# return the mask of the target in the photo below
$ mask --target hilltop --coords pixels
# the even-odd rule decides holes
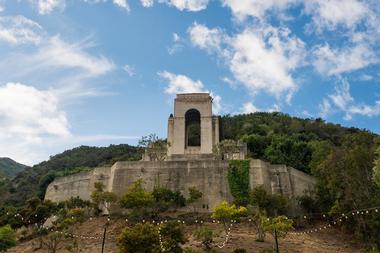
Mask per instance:
[[[5,157],[0,157],[0,178],[3,177],[8,178],[12,178],[18,173],[25,169],[28,166],[19,163],[9,158]]]

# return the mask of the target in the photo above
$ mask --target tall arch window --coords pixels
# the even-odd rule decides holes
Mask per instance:
[[[195,109],[189,109],[185,114],[185,134],[186,138],[185,143],[186,147],[194,147],[201,146],[201,116],[199,111]]]

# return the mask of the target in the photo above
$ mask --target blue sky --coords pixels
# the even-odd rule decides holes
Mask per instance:
[[[79,145],[104,145],[123,143],[136,144],[140,136],[154,133],[166,138],[167,119],[172,110],[172,101],[176,93],[191,92],[210,92],[214,98],[214,114],[233,114],[260,111],[281,111],[298,117],[313,118],[321,117],[330,122],[367,129],[380,134],[380,5],[378,0],[303,0],[67,0],[0,0],[0,154],[30,165],[46,159],[51,155]]]

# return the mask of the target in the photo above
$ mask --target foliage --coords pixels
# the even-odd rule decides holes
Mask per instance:
[[[248,153],[251,157],[261,159],[267,160],[273,163],[283,163],[289,166],[308,172],[322,161],[318,159],[323,158],[326,154],[328,149],[325,150],[318,148],[323,145],[327,146],[328,144],[334,147],[341,145],[344,135],[366,131],[355,128],[346,128],[339,125],[328,123],[319,118],[315,119],[303,119],[289,116],[289,115],[277,112],[270,113],[264,112],[257,112],[252,114],[236,115],[233,116],[227,115],[220,118],[221,140],[231,139],[236,141],[240,140],[247,143]],[[322,145],[315,144],[315,142],[322,142]]]
[[[78,253],[82,252],[81,248],[77,240],[76,239],[74,240],[67,245],[65,247],[66,250],[71,253]]]
[[[205,226],[203,226],[194,231],[194,235],[196,239],[201,241],[202,243],[203,248],[207,251],[210,251],[212,248],[213,241],[215,236],[215,232],[211,229]]]
[[[228,175],[228,180],[231,194],[235,198],[235,202],[239,204],[245,204],[248,202],[249,192],[249,165],[250,161],[248,160],[230,160],[229,162]]]
[[[59,202],[58,205],[58,209],[66,209],[81,208],[91,207],[91,202],[87,200],[84,200],[77,196],[75,197],[71,197],[68,199],[64,201]]]
[[[142,224],[140,223],[131,228],[126,228],[121,234],[118,239],[118,245],[120,253],[128,253],[132,252],[137,253],[156,253],[160,252],[159,245],[159,238],[157,229],[154,225],[147,223]]]
[[[196,207],[195,203],[200,200],[203,196],[203,193],[200,191],[195,187],[190,187],[188,188],[189,194],[189,198],[187,199],[187,203],[190,204],[194,205],[193,206],[194,213],[196,213]]]
[[[168,144],[167,144],[166,140],[161,139],[160,140],[156,134],[151,134],[147,136],[143,136],[139,141],[138,146],[141,147],[145,149],[145,155],[149,157],[149,160],[154,161],[161,161],[165,160],[167,153],[167,148]]]
[[[56,232],[51,233],[42,239],[41,237],[42,248],[46,249],[48,253],[56,253],[58,249],[60,244],[62,243],[64,238],[63,237],[60,233]]]
[[[0,227],[0,252],[4,252],[8,249],[16,245],[16,231],[13,230],[10,225],[5,225],[7,226]]]
[[[11,178],[15,176],[18,173],[25,169],[27,166],[16,162],[13,160],[9,158],[0,158],[0,178],[1,180],[1,175],[6,178]]]
[[[180,223],[173,221],[171,221],[160,225],[160,231],[162,243],[163,248],[168,252],[175,253],[179,253],[183,252],[182,247],[181,249],[180,244],[183,244],[187,242],[184,231],[183,227]]]
[[[151,208],[154,203],[154,198],[152,194],[144,189],[143,187],[143,183],[144,183],[142,179],[139,179],[131,185],[129,186],[127,191],[122,197],[120,201],[120,206],[135,211],[139,210],[141,214],[142,215],[144,215],[144,210],[145,212],[147,208]]]
[[[173,191],[169,189],[164,187],[161,187],[155,186],[152,192],[152,195],[154,199],[154,206],[157,212],[165,211],[172,207],[174,208],[181,207],[185,206],[186,202],[186,200],[183,196],[179,191]]]
[[[317,200],[315,200],[312,196],[308,195],[305,194],[297,198],[299,205],[306,213],[310,214],[315,213],[319,211],[319,206]]]
[[[263,225],[264,231],[270,233],[274,237],[276,232],[278,238],[282,238],[285,237],[290,230],[293,229],[293,220],[290,219],[285,216],[276,216],[278,217],[263,219]]]
[[[95,190],[91,195],[91,199],[95,206],[98,208],[104,209],[107,214],[109,213],[109,208],[111,203],[113,203],[117,201],[117,197],[115,193],[104,191],[104,187],[103,183],[99,182],[97,182],[93,185],[95,186]]]
[[[227,223],[242,216],[246,214],[247,210],[245,207],[238,207],[237,208],[235,204],[230,205],[227,201],[224,201],[216,207],[213,212],[211,217],[222,222],[224,226],[225,231],[227,234],[228,228]]]
[[[373,135],[366,133],[358,133],[345,136],[341,146],[333,149],[327,158],[318,168],[318,188],[317,196],[321,206],[333,215],[339,215],[342,213],[357,209],[366,208],[370,206],[379,206],[380,202],[380,190],[375,184],[372,179],[373,163],[375,156],[375,148]],[[369,216],[364,219],[360,217],[356,217],[352,219],[344,225],[347,229],[353,232],[359,239],[372,242],[380,242],[380,236],[378,232],[380,228],[379,218]]]
[[[375,167],[374,165],[373,172],[373,181],[378,185],[376,186],[380,187],[380,145],[377,149],[376,153],[377,157],[377,158],[374,163]]]
[[[288,200],[284,195],[280,194],[270,194],[265,190],[263,186],[259,186],[254,188],[250,194],[250,202],[253,206],[257,206],[259,208],[267,214],[272,216],[284,213],[288,204]]]
[[[296,139],[296,138],[283,135],[272,135],[271,144],[266,148],[265,153],[265,158],[272,163],[279,164],[286,164],[288,165],[306,172],[309,172],[309,164],[311,160],[312,154],[307,142]]]
[[[257,241],[262,242],[264,242],[265,238],[265,232],[263,228],[263,220],[268,218],[260,208],[254,206],[248,205],[247,208],[247,213],[249,220],[250,218],[255,227],[257,232]]]

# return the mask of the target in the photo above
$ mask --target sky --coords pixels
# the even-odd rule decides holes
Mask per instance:
[[[143,0],[0,0],[0,157],[9,157],[19,162],[31,165],[47,159],[52,155],[80,145],[103,146],[122,143],[135,145],[140,137],[153,133],[166,139],[167,119],[173,109],[173,99],[176,93],[209,92],[213,97],[213,112],[217,115],[247,113],[259,111],[279,111],[302,118],[322,118],[329,122],[366,129],[380,134],[380,0]]]

